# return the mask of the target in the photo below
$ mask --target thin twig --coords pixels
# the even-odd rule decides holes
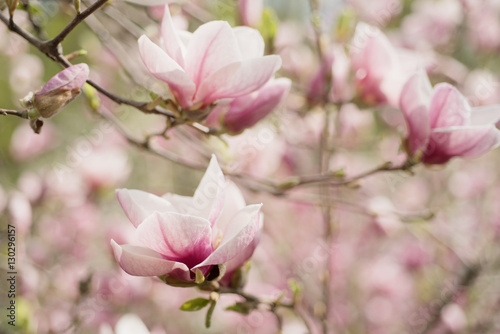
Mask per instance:
[[[0,109],[0,115],[6,115],[4,116],[11,115],[16,116],[25,119],[29,119],[27,110],[16,110],[4,109]]]

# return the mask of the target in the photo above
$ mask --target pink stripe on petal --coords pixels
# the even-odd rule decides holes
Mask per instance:
[[[400,98],[400,106],[405,116],[408,127],[408,141],[410,153],[414,154],[419,150],[425,148],[429,139],[431,129],[428,111],[432,92],[432,87],[425,72],[421,70],[410,78],[404,86]]]
[[[165,212],[176,211],[174,207],[166,200],[162,198],[146,192],[138,190],[121,189],[117,189],[116,192],[119,202],[128,218],[135,227],[138,227],[144,220],[146,218],[156,211]]]
[[[189,213],[194,215],[203,217],[209,220],[212,226],[213,226],[223,207],[225,196],[225,178],[214,154],[212,156],[209,165],[193,196],[192,207]]]
[[[471,110],[469,105],[464,96],[454,87],[446,83],[439,83],[434,87],[434,91],[429,108],[429,111],[431,128],[438,128],[454,126],[460,126],[467,125],[469,122],[470,114]]]
[[[216,100],[222,98],[233,98],[248,94],[258,89],[268,82],[281,65],[281,57],[274,55],[259,58],[247,59],[240,62],[232,63],[224,67],[205,80],[199,88],[195,98],[196,104],[201,102],[205,105],[209,105]]]
[[[121,268],[130,275],[139,276],[158,276],[166,274],[169,274],[185,281],[191,281],[189,269],[182,263],[166,260],[159,254],[150,249],[138,246],[128,245],[118,245],[114,240],[110,240],[114,255]]]
[[[430,164],[438,164],[446,162],[452,157],[456,156],[467,157],[475,157],[485,153],[499,145],[500,141],[500,131],[493,125],[477,126],[443,128],[435,130],[431,133],[430,141],[422,159],[423,162]]]
[[[184,55],[186,51],[184,46],[174,27],[174,26],[168,5],[165,5],[165,12],[162,20],[161,29],[161,33],[163,45],[163,48],[166,52],[180,67],[185,68],[185,64]]]
[[[223,21],[214,21],[201,25],[193,34],[187,49],[186,58],[186,69],[187,73],[194,83],[198,86],[208,77],[229,63],[240,61],[242,57],[239,48],[238,42],[231,28],[227,22]]]
[[[203,218],[175,213],[160,213],[156,212],[148,218],[137,228],[136,233],[137,238],[142,245],[151,249],[162,255],[167,259],[173,261],[181,262],[190,268],[203,261],[212,251],[212,230],[208,221]]]
[[[139,48],[142,60],[150,73],[160,80],[166,82],[178,102],[185,108],[189,108],[192,104],[192,98],[196,90],[196,86],[191,80],[182,67],[178,64],[162,49],[151,41],[150,39],[143,35],[139,40]]]
[[[256,237],[259,230],[260,218],[260,211],[262,204],[258,205],[250,205],[238,212],[231,220],[223,236],[221,243],[215,251],[204,261],[196,266],[195,268],[211,265],[223,264],[236,257],[250,245]]]

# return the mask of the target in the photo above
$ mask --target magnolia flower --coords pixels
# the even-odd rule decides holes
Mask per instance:
[[[58,112],[79,95],[81,88],[88,78],[89,72],[88,64],[80,63],[82,64],[73,65],[63,70],[50,79],[39,92],[35,93],[33,100],[33,105],[41,117],[48,118],[52,116]]]
[[[376,104],[383,103],[387,103],[394,106],[398,106],[399,96],[402,88],[404,84],[411,75],[418,67],[417,58],[410,54],[409,51],[398,50],[394,47],[386,36],[377,28],[363,23],[359,23],[356,28],[350,51],[351,62],[355,75],[355,79],[361,96],[366,102]]]
[[[419,71],[408,80],[401,93],[400,105],[408,125],[408,135],[406,143],[408,153],[427,164],[442,164],[448,162],[454,156],[471,157],[478,156],[500,145],[500,131],[495,127],[495,123],[500,119],[500,108],[495,107],[481,108],[476,108],[472,110],[465,98],[456,88],[446,83],[439,83],[433,89],[424,71]]]
[[[226,21],[213,21],[202,25],[193,33],[177,31],[174,27],[168,6],[165,6],[165,12],[161,26],[162,48],[155,44],[147,36],[141,36],[139,40],[139,48],[142,59],[149,72],[159,79],[167,83],[176,101],[185,109],[197,110],[208,106],[217,100],[225,98],[234,98],[254,92],[260,88],[270,80],[281,65],[281,57],[274,55],[264,56],[264,40],[258,31],[247,27],[241,27],[231,28]]]
[[[229,104],[218,104],[214,109],[207,120],[207,124],[217,124],[219,120],[223,127],[231,133],[238,133],[254,125],[269,114],[280,105],[287,95],[291,86],[291,80],[287,78],[278,78],[280,79],[271,80],[260,89],[252,93],[231,100]]]
[[[161,197],[137,190],[119,189],[117,195],[120,203],[129,219],[135,227],[136,244],[119,245],[112,239],[111,243],[115,257],[124,271],[134,276],[164,276],[167,283],[172,279],[178,282],[194,283],[198,268],[206,278],[212,266],[227,264],[228,274],[246,261],[252,254],[256,246],[261,225],[260,210],[262,205],[246,205],[237,187],[230,184],[227,188],[224,177],[215,157],[214,156],[193,197],[189,197],[172,194],[167,194]]]

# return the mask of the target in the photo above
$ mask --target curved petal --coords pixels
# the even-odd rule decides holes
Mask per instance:
[[[227,282],[231,277],[235,270],[242,266],[243,264],[251,258],[254,252],[260,241],[261,233],[263,225],[263,216],[264,215],[260,214],[259,225],[257,233],[255,237],[251,243],[238,254],[233,258],[226,263],[226,273],[222,280]]]
[[[256,92],[234,99],[229,110],[225,115],[224,120],[224,125],[230,132],[237,133],[242,131],[247,128],[251,127],[268,115],[277,107],[279,106],[289,91],[291,86],[291,80],[287,78],[280,78],[275,80],[271,80]]]
[[[213,21],[202,25],[193,33],[191,40],[188,46],[185,60],[187,73],[194,83],[198,86],[209,76],[227,64],[241,60],[241,54],[239,49],[238,42],[231,28],[227,22],[223,21]]]
[[[71,90],[75,88],[81,88],[88,78],[89,74],[89,69],[88,64],[82,63],[80,64],[72,65],[63,70],[51,78],[43,87],[41,91],[36,93],[36,96],[43,95],[48,93],[57,89],[64,89]]]
[[[130,275],[139,276],[158,276],[166,274],[173,275],[177,278],[187,281],[190,281],[190,272],[186,265],[178,262],[165,260],[160,254],[150,249],[143,247],[131,245],[118,245],[114,240],[110,240],[114,255],[121,268]]]
[[[470,106],[463,95],[454,87],[446,83],[439,83],[434,88],[434,93],[432,97],[429,109],[430,120],[431,128],[438,128],[467,125],[469,121],[471,111]]]
[[[237,39],[241,54],[243,59],[255,58],[264,56],[265,44],[264,40],[258,30],[243,26],[233,28],[233,31]]]
[[[184,45],[181,41],[174,26],[168,5],[165,5],[165,10],[161,25],[161,33],[163,48],[170,57],[181,67],[185,69],[185,65],[184,56],[186,52],[186,49]]]
[[[471,114],[471,120],[470,125],[480,125],[495,124],[500,121],[500,105],[492,105],[488,106],[477,107],[473,108]]]
[[[203,102],[204,105],[208,105],[217,99],[226,98],[232,98],[248,94],[260,88],[271,78],[281,65],[281,57],[274,55],[258,58],[246,59],[241,62],[231,63],[218,71],[205,80],[199,88],[195,99],[197,103]]]
[[[250,205],[238,212],[231,220],[223,236],[221,243],[213,253],[201,263],[194,268],[211,265],[223,264],[234,258],[248,247],[253,241],[258,233],[260,221],[260,211],[262,204],[257,205]]]
[[[221,213],[218,217],[213,228],[213,239],[217,239],[226,229],[231,220],[237,212],[246,207],[246,203],[244,198],[241,192],[237,186],[233,182],[229,180],[226,184],[225,197],[224,205]]]
[[[167,200],[152,194],[140,190],[118,189],[116,191],[118,200],[128,218],[135,227],[137,227],[149,216],[156,211],[161,212],[176,212],[176,209]]]
[[[454,156],[469,157],[475,157],[485,153],[490,150],[500,145],[500,130],[496,129],[494,125],[487,125],[485,126],[477,126],[442,128],[432,131],[429,143],[422,159],[422,161],[428,164],[438,164],[445,163]]]
[[[193,197],[189,196],[183,196],[175,194],[170,193],[166,193],[161,197],[171,203],[175,209],[176,212],[184,214],[190,214],[191,210],[193,206]]]
[[[170,212],[162,213],[156,212],[145,220],[136,230],[137,240],[144,246],[156,251],[170,261],[182,262],[189,268],[191,268],[205,259],[213,251],[211,242],[212,234],[212,230],[209,222],[205,219],[193,216]]]
[[[197,188],[193,197],[192,207],[189,212],[189,214],[203,217],[209,220],[212,226],[213,226],[223,207],[225,198],[225,179],[215,156],[216,155],[212,155],[209,165]]]
[[[158,79],[167,83],[175,98],[180,103],[182,107],[187,108],[191,106],[192,98],[196,90],[196,87],[189,77],[184,71],[182,67],[173,60],[165,51],[155,44],[147,37],[143,35],[139,39],[139,48],[142,59],[148,71]]]
[[[432,87],[427,76],[422,69],[410,78],[404,86],[401,93],[400,100],[400,107],[404,114],[408,127],[408,147],[411,154],[415,154],[419,149],[424,149],[427,144],[431,132],[429,115],[428,111],[432,92]]]

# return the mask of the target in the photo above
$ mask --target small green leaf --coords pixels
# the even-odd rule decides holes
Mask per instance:
[[[88,84],[89,83],[85,83],[83,86],[83,90],[88,100],[88,102],[90,106],[93,110],[97,110],[99,107],[101,102],[96,89]]]
[[[216,301],[214,300],[212,300],[209,308],[206,315],[205,324],[206,328],[210,328],[211,324],[211,320],[213,313],[214,310],[216,305]]]
[[[255,307],[256,306],[252,303],[246,302],[239,302],[235,304],[226,308],[226,310],[234,311],[244,315],[248,315]]]
[[[205,281],[205,277],[202,272],[198,267],[196,270],[196,276],[195,281],[197,284],[201,284]]]
[[[269,42],[274,40],[278,30],[279,24],[279,20],[276,15],[272,8],[266,7],[263,12],[261,20],[258,29],[263,37],[265,41]]]
[[[183,311],[196,311],[200,310],[209,304],[210,300],[203,298],[197,298],[186,301],[179,309]]]

